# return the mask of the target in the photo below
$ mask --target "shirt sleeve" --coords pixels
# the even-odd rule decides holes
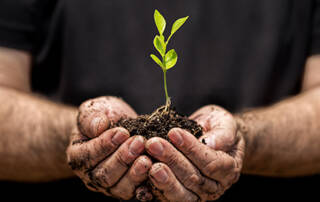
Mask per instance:
[[[311,35],[310,46],[310,55],[319,54],[320,54],[320,0],[314,0],[314,6],[313,11]]]
[[[5,47],[18,49],[33,52],[35,47],[36,25],[36,12],[37,4],[36,6],[37,0],[1,0],[0,3],[0,45]]]

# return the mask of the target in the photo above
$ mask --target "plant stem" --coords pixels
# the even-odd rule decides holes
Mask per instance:
[[[167,90],[166,75],[166,71],[167,70],[163,71],[164,75],[164,86],[166,98],[166,104],[167,106],[169,102],[169,98]]]
[[[172,33],[168,38],[165,44],[167,45],[170,40],[172,36]]]

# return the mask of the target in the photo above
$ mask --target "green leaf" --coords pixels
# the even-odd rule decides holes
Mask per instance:
[[[156,35],[153,42],[154,44],[154,46],[163,58],[164,54],[165,56],[166,46],[166,45],[164,41],[164,37],[160,37],[159,35]]]
[[[165,64],[166,70],[167,70],[173,67],[177,62],[177,54],[174,49],[171,49],[170,52],[169,50],[165,56]]]
[[[160,35],[160,38],[161,42],[165,43],[165,39],[163,35]]]
[[[181,18],[175,21],[172,27],[171,31],[171,35],[173,35],[186,21],[189,17],[190,16],[185,16],[187,17]]]
[[[161,61],[158,57],[153,54],[151,54],[150,56],[163,70],[164,66],[163,63]]]
[[[155,9],[154,16],[154,20],[160,35],[163,35],[164,29],[165,31],[166,23],[166,22],[164,18],[157,9],[156,11]]]

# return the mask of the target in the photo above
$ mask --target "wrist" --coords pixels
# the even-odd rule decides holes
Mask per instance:
[[[76,108],[72,107],[68,107],[64,106],[62,110],[60,112],[61,117],[60,122],[61,126],[60,137],[60,144],[61,150],[63,147],[63,158],[59,158],[57,155],[57,164],[58,168],[56,168],[56,171],[61,173],[57,173],[57,176],[60,176],[60,178],[67,178],[74,177],[75,175],[73,171],[72,171],[67,163],[66,149],[70,143],[70,138],[74,130],[77,126],[77,121],[78,111]]]
[[[254,119],[254,114],[250,113],[252,112],[246,112],[248,113],[243,113],[235,114],[234,116],[237,124],[237,128],[238,134],[239,135],[243,138],[245,143],[244,156],[243,167],[242,172],[247,173],[250,168],[250,162],[254,161],[253,160],[252,158],[253,158],[252,154],[254,154],[254,148],[252,148],[253,142],[255,142],[254,144],[255,146],[253,147],[257,147],[257,142],[253,140],[253,136],[254,132],[253,133],[252,123],[255,118]]]

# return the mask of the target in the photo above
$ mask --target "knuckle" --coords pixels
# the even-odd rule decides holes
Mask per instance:
[[[200,174],[193,174],[187,177],[186,178],[182,183],[189,189],[191,189],[200,185],[204,183],[204,182],[203,178],[198,175]]]
[[[209,162],[204,166],[203,170],[204,174],[211,178],[213,178],[214,174],[215,174],[219,167],[218,163],[215,161],[211,161]]]
[[[235,170],[234,169],[236,165],[235,166],[235,161],[232,160],[234,159],[230,160],[224,160],[223,163],[223,168],[221,169],[229,171],[231,170]]]
[[[97,185],[95,186],[107,188],[112,186],[113,185],[110,177],[110,173],[106,167],[100,167],[102,168],[98,168],[90,172],[89,178],[90,178],[92,184]]]
[[[197,194],[201,197],[202,201],[210,201],[218,199],[221,195],[220,193],[223,192],[220,190],[223,190],[223,186],[218,182],[214,180],[208,179],[204,177],[204,183],[201,187],[200,194]]]
[[[128,152],[126,155],[124,151],[120,150],[121,151],[116,152],[115,159],[116,157],[116,162],[120,165],[125,168],[128,168],[129,166],[130,160],[129,162]]]
[[[200,195],[204,202],[205,201],[209,201],[216,200],[221,196],[220,192],[222,191],[218,189],[221,189],[221,185],[220,187],[217,183],[214,187],[215,188],[210,187],[206,187],[210,189],[201,190],[204,191]]]
[[[202,199],[207,200],[214,200],[216,194],[218,190],[218,188],[217,181],[209,179],[205,177],[202,177],[204,180],[202,185],[200,185],[200,192],[199,197],[200,195]]]
[[[167,158],[166,163],[168,166],[172,168],[173,167],[177,166],[179,164],[180,160],[178,156],[174,153],[172,153],[168,155]]]
[[[189,144],[184,146],[184,151],[183,153],[187,156],[195,156],[197,154],[198,148],[194,142],[192,142]]]
[[[235,167],[235,163],[234,159],[228,157],[222,152],[217,152],[215,157],[214,160],[207,162],[203,169],[204,174],[212,178],[216,173],[225,173],[224,175],[234,171]]]
[[[88,163],[89,158],[87,154],[85,153],[84,153],[80,156],[73,150],[72,149],[68,149],[67,152],[67,162],[71,169],[75,171],[79,170],[83,170],[88,168],[89,167],[87,161]]]
[[[96,141],[93,149],[98,149],[97,153],[99,153],[96,155],[101,156],[105,155],[103,154],[107,155],[109,154],[116,149],[117,146],[110,140],[109,139],[107,140],[104,138],[99,138],[97,142]]]
[[[165,189],[165,192],[170,193],[178,193],[177,182],[176,180],[172,180],[172,179],[168,181]]]
[[[205,197],[206,200],[204,201],[211,201],[219,199],[223,194],[225,190],[218,182],[217,187],[218,188],[214,191],[211,191],[207,192],[206,196]]]

